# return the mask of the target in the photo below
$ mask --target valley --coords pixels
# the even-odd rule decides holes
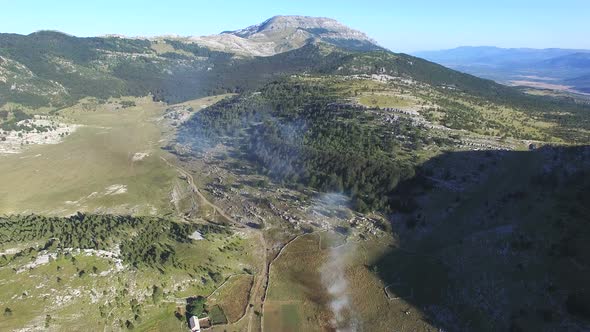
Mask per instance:
[[[548,92],[555,90],[575,97],[577,95],[588,96],[589,88],[587,77],[589,71],[588,66],[590,62],[590,51],[583,49],[567,49],[553,48],[543,49],[521,48],[503,48],[487,46],[464,46],[446,50],[417,52],[413,55],[450,67],[454,69],[481,77],[495,80],[508,85],[534,88],[539,90]]]

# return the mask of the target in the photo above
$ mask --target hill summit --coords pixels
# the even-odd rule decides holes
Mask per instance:
[[[300,16],[274,16],[264,22],[234,31],[225,31],[218,35],[199,37],[191,37],[192,40],[210,48],[226,52],[257,56],[268,56],[299,48],[310,42],[318,41],[353,50],[365,51],[381,49],[377,42],[362,32],[351,28],[331,18]]]

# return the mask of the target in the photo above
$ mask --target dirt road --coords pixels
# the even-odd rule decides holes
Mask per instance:
[[[254,232],[259,239],[261,245],[260,249],[262,252],[262,262],[260,272],[255,275],[251,290],[249,303],[254,305],[247,308],[245,316],[248,316],[248,331],[253,331],[256,327],[254,323],[257,316],[255,311],[262,312],[266,295],[266,290],[268,285],[269,265],[267,262],[267,250],[266,243],[262,231],[252,229],[248,228],[244,228],[218,206],[206,198],[195,184],[193,176],[181,167],[176,165],[162,156],[161,158],[166,164],[174,169],[185,178],[191,190],[199,199],[202,203],[212,208],[218,214],[227,220],[231,225],[242,232]],[[247,317],[242,317],[240,320]]]
[[[201,192],[195,184],[193,176],[182,168],[170,162],[165,158],[161,157],[162,160],[169,166],[177,170],[177,172],[181,174],[186,180],[193,193],[196,194],[202,203],[210,207],[217,213],[230,222],[233,226],[237,226],[239,224],[235,220],[228,215],[220,208],[216,205],[208,200]]]

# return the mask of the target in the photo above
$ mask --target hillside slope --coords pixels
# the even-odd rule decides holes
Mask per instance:
[[[400,239],[400,245],[382,257],[376,264],[379,275],[392,285],[391,293],[402,294],[413,288],[413,297],[409,299],[414,305],[427,311],[434,321],[451,331],[587,331],[590,318],[590,294],[586,286],[590,260],[587,241],[590,230],[587,220],[589,183],[587,173],[590,160],[590,148],[586,147],[546,147],[535,151],[507,152],[487,151],[449,152],[434,158],[422,165],[415,178],[399,186],[400,195],[415,202],[412,209],[396,215],[394,226]]]

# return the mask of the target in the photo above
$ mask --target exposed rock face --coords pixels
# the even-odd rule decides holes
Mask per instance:
[[[305,32],[309,35],[342,39],[354,39],[366,41],[376,44],[376,42],[370,39],[366,34],[348,27],[331,18],[299,16],[275,16],[260,24],[248,27],[244,29],[235,31],[224,32],[221,34],[233,34],[243,38],[254,39],[265,38],[271,38],[278,35],[296,33],[296,31]]]
[[[338,46],[359,50],[380,49],[377,43],[362,32],[350,28],[333,19],[301,16],[276,16],[260,24],[251,26],[244,29],[233,31],[225,31],[218,35],[189,38],[193,41],[214,49],[240,54],[258,56],[268,56],[299,48],[311,41],[323,41]]]
[[[258,42],[236,36],[229,34],[222,34],[220,35],[203,36],[195,37],[191,37],[185,42],[193,42],[211,49],[231,53],[235,53],[240,55],[255,56],[270,56],[276,54],[275,48],[275,44],[271,42]]]

